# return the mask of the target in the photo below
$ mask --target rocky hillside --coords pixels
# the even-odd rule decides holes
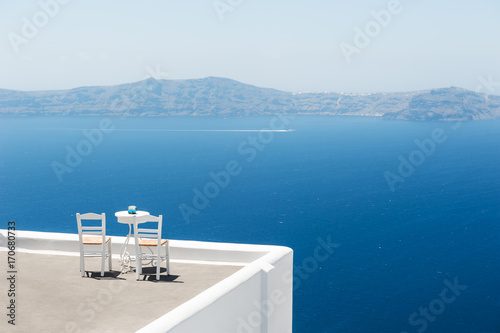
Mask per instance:
[[[384,93],[362,94],[336,93],[294,93],[258,87],[223,78],[209,77],[204,79],[182,80],[161,80],[149,79],[139,82],[114,86],[90,87],[82,87],[69,90],[26,92],[0,89],[0,116],[13,116],[86,115],[91,116],[114,115],[144,116],[230,116],[265,115],[279,113],[310,115],[341,115],[374,116],[389,119],[424,120],[467,120],[500,118],[500,96],[486,95],[455,87],[403,93]]]

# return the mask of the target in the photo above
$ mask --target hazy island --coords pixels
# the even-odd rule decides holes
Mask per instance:
[[[500,96],[484,94],[456,87],[433,89],[411,92],[379,93],[307,93],[287,92],[274,89],[257,87],[226,78],[209,77],[201,79],[179,80],[156,80],[152,78],[133,83],[110,86],[81,87],[68,90],[36,91],[21,91],[0,89],[0,116],[134,116],[253,116],[277,114],[310,115],[355,116],[380,117],[384,119],[417,120],[471,120],[500,118]]]

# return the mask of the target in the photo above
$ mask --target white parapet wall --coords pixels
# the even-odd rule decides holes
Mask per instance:
[[[221,333],[225,332],[248,333],[292,333],[293,252],[290,248],[279,246],[254,245],[170,240],[170,252],[172,261],[184,262],[241,265],[241,269],[232,275],[144,327],[137,332],[162,332],[181,333],[204,332]],[[16,246],[18,251],[35,252],[48,254],[75,255],[79,254],[78,235],[74,234],[16,231]],[[114,257],[118,257],[125,238],[112,236],[113,245],[112,250]],[[0,229],[0,247],[5,248],[7,231]]]

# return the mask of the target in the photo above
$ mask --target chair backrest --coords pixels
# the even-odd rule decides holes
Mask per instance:
[[[161,242],[162,219],[162,215],[156,216],[149,215],[141,218],[141,223],[134,226],[134,235],[136,243],[140,239],[156,239],[159,247]],[[156,227],[153,229],[150,227]]]
[[[101,236],[103,245],[105,243],[106,233],[106,224],[105,213],[99,214],[91,213],[81,214],[77,213],[76,215],[78,226],[78,230],[80,242],[81,244],[83,241],[83,236],[91,235],[96,236]],[[97,220],[100,223],[96,223]]]

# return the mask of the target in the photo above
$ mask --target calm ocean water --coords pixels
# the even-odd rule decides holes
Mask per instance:
[[[457,123],[386,121],[362,118],[297,117],[288,119],[287,129],[296,129],[291,132],[264,132],[235,131],[281,127],[282,119],[268,118],[149,118],[108,119],[109,124],[100,122],[105,118],[4,118],[0,120],[0,221],[16,220],[19,229],[76,233],[75,212],[107,213],[109,234],[126,235],[127,227],[114,222],[114,213],[131,205],[164,216],[165,234],[173,239],[285,245],[293,248],[296,268],[294,299],[294,332],[500,332],[500,120]],[[338,244],[333,253],[323,261],[311,261],[319,238]],[[213,175],[227,169],[229,161],[241,171],[217,188],[210,185]],[[115,129],[101,134],[81,131],[111,125]],[[208,189],[210,198],[193,203],[194,194]],[[182,213],[179,207],[191,207],[198,214]],[[67,160],[68,150],[79,154]]]

